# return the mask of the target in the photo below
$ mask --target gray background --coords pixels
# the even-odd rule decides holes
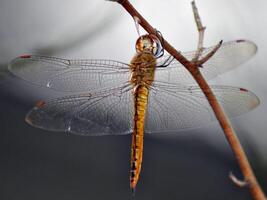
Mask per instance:
[[[117,4],[100,0],[55,0],[38,1],[28,0],[0,0],[0,63],[1,67],[0,82],[0,160],[0,198],[4,200],[27,199],[65,199],[130,199],[129,180],[129,163],[131,136],[82,137],[44,131],[33,128],[24,122],[25,113],[30,109],[36,100],[47,96],[46,90],[36,87],[12,77],[5,69],[8,62],[15,57],[25,53],[50,55],[71,58],[105,58],[128,62],[134,54],[134,45],[137,35],[132,18]],[[137,189],[136,199],[246,199],[250,199],[249,193],[244,189],[240,189],[231,183],[227,175],[232,170],[238,177],[242,177],[228,145],[218,125],[215,123],[203,128],[171,135],[146,136],[144,158],[141,176]],[[253,111],[232,120],[233,124],[255,170],[261,184],[267,191],[267,179],[266,170],[267,162],[266,149],[267,137],[266,130],[267,86],[265,81],[267,73],[265,63],[267,48],[266,37],[267,33],[266,16],[267,4],[265,0],[248,1],[228,0],[200,0],[196,2],[200,11],[203,23],[207,26],[205,41],[205,46],[213,45],[222,39],[226,41],[245,38],[254,41],[258,47],[258,54],[248,62],[237,69],[217,78],[213,83],[244,87],[256,93],[261,100],[261,105]],[[131,1],[152,25],[162,32],[163,36],[179,50],[184,51],[195,49],[197,40],[197,34],[192,15],[190,1],[186,0],[153,0]]]

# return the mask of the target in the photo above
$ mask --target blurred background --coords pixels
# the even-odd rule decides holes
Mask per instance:
[[[66,200],[73,199],[81,200],[88,199],[130,199],[129,178],[129,167],[131,136],[80,137],[63,133],[55,133],[33,128],[24,122],[25,115],[39,98],[46,98],[44,89],[31,85],[12,76],[6,69],[8,62],[17,56],[23,54],[38,54],[68,58],[104,58],[128,62],[135,53],[134,46],[137,35],[133,20],[118,4],[102,0],[49,0],[43,1],[23,0],[0,0],[0,7],[0,134],[0,198],[6,200],[25,199],[29,200],[62,199]],[[228,175],[231,171],[242,180],[242,176],[230,149],[217,122],[202,128],[169,135],[150,135],[145,137],[144,158],[140,180],[137,188],[136,199],[211,199],[243,200],[251,198],[247,190],[238,188],[229,180]],[[247,1],[229,0],[215,1],[211,0],[196,0],[204,26],[207,26],[205,38],[205,46],[213,45],[222,39],[226,41],[238,39],[250,39],[258,45],[258,52],[254,58],[238,68],[215,79],[212,83],[244,87],[254,92],[261,99],[261,105],[253,111],[231,120],[246,151],[260,183],[267,193],[267,144],[266,124],[267,92],[265,59],[267,50],[267,28],[265,23],[267,6],[266,0]],[[144,1],[132,0],[133,4],[153,26],[160,30],[164,37],[180,51],[195,50],[198,37],[189,0],[142,0]]]

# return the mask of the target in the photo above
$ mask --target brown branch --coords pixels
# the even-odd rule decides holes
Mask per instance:
[[[220,125],[224,132],[225,136],[229,143],[242,172],[245,180],[248,182],[248,187],[251,194],[254,200],[267,200],[261,188],[258,183],[250,165],[242,147],[229,121],[224,112],[210,88],[206,81],[200,72],[198,66],[194,63],[189,61],[165,40],[162,38],[164,49],[168,52],[182,64],[185,66],[185,67],[191,74],[194,78],[205,95],[209,103],[212,108],[217,119]],[[154,28],[147,22],[129,2],[128,0],[112,0],[117,2],[125,8],[132,17],[136,17],[140,20],[140,24],[149,34],[153,34],[158,35]]]

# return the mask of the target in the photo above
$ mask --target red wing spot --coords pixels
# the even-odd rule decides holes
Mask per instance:
[[[45,106],[45,102],[41,100],[40,100],[38,101],[37,102],[35,106],[38,108],[41,108]]]
[[[25,54],[26,55],[21,55],[20,58],[31,58],[31,55]]]
[[[248,90],[243,88],[239,88],[240,90],[240,91],[244,92],[248,92]]]
[[[239,39],[241,40],[236,40],[237,43],[245,42],[245,40],[243,39]]]

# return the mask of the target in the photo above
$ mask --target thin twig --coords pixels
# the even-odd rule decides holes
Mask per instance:
[[[195,1],[193,1],[191,2],[194,16],[195,22],[197,26],[198,32],[199,33],[198,44],[196,53],[193,59],[192,60],[193,62],[198,61],[201,54],[203,50],[204,35],[206,27],[203,26],[201,20],[200,16],[198,12],[198,10],[196,6]]]
[[[224,113],[221,107],[206,81],[200,72],[198,66],[194,63],[189,61],[183,56],[173,47],[165,40],[162,37],[164,49],[168,52],[184,66],[191,74],[198,84],[201,89],[205,95],[209,103],[212,108],[217,119],[220,125],[224,132],[225,136],[228,141],[235,156],[245,179],[249,183],[248,187],[251,194],[254,200],[267,200],[261,188],[258,183],[249,163],[247,158],[241,145],[232,127],[231,126],[230,122]],[[158,35],[154,28],[147,22],[129,2],[128,0],[113,0],[123,6],[126,11],[133,17],[138,17],[140,20],[140,24],[149,34],[153,34]]]
[[[196,65],[201,67],[201,65],[208,61],[217,51],[221,46],[222,44],[222,39],[212,50],[199,60],[191,60],[192,63],[193,61]]]
[[[192,62],[194,62],[197,66],[201,67],[202,63],[203,64],[211,58],[217,51],[221,46],[222,42],[222,40],[206,55],[200,59],[200,57],[204,49],[203,42],[204,44],[204,35],[206,27],[203,26],[202,23],[198,10],[196,6],[195,1],[192,1],[191,3],[194,16],[195,21],[198,31],[199,36],[198,37],[198,42],[197,49],[195,55],[191,61]]]

